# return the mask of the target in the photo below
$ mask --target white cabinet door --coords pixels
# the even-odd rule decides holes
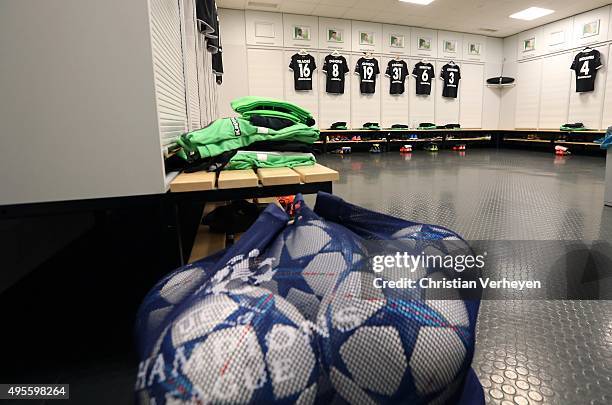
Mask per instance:
[[[177,0],[150,0],[151,38],[152,44],[157,110],[160,131],[161,145],[166,146],[174,142],[178,136],[187,131],[188,127],[185,79],[183,69],[183,61],[180,8]]]
[[[480,64],[475,64],[463,63],[461,67],[462,71],[459,91],[460,111],[460,123],[463,128],[482,128],[483,116],[483,102],[485,81],[484,74],[484,65]]]
[[[534,129],[538,127],[540,104],[541,77],[542,65],[542,60],[534,60],[527,62],[522,62],[518,64],[518,77],[516,89],[517,94],[516,98],[517,102],[516,109],[515,127],[525,129]]]

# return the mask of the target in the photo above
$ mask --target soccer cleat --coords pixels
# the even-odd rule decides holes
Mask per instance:
[[[555,154],[559,156],[563,156],[570,155],[571,153],[568,148],[563,146],[557,145],[555,148]]]
[[[412,151],[412,145],[407,144],[400,147],[400,153],[411,153]]]
[[[434,143],[431,143],[425,147],[425,150],[432,152],[436,152],[440,149],[438,149],[438,145]]]
[[[373,144],[371,148],[369,150],[370,153],[381,153],[380,145],[378,144]]]
[[[460,144],[452,147],[452,150],[455,151],[465,151],[466,149],[466,145],[464,144]]]

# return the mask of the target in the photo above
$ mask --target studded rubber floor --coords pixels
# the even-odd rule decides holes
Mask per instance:
[[[522,260],[508,270],[514,274],[530,274],[529,260],[538,256],[537,243],[553,243],[560,240],[612,240],[612,209],[602,206],[605,159],[585,156],[557,157],[544,153],[519,151],[469,150],[463,154],[447,151],[434,153],[418,151],[409,156],[392,153],[373,155],[362,153],[345,156],[326,155],[319,158],[320,163],[341,171],[341,179],[334,187],[334,193],[352,203],[414,221],[439,224],[453,229],[469,240],[533,241],[533,249],[523,242]],[[482,303],[478,323],[474,368],[484,388],[487,403],[504,405],[543,404],[612,404],[612,300],[486,300]]]

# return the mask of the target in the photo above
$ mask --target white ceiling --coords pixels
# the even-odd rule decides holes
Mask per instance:
[[[436,0],[426,7],[394,0],[223,0],[217,0],[218,7],[227,8],[260,10],[377,22],[455,31],[504,37],[554,21],[609,4],[611,0]],[[554,9],[555,13],[533,21],[523,21],[511,19],[507,16],[532,6]],[[497,32],[489,32],[481,29],[493,29]]]

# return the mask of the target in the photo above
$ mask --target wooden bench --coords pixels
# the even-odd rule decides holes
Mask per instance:
[[[179,227],[179,201],[199,201],[205,203],[202,215],[203,216],[221,204],[214,203],[242,199],[255,199],[259,202],[277,203],[276,198],[268,198],[289,195],[315,193],[319,191],[332,192],[332,182],[339,180],[339,172],[319,164],[311,166],[304,166],[293,168],[269,168],[254,170],[232,170],[222,171],[218,174],[205,172],[187,173],[180,174],[170,183],[170,195],[174,196],[175,206],[175,219],[179,248],[181,255],[181,264],[198,260],[225,248],[229,235],[209,233],[208,226],[199,225],[191,249],[183,249],[181,231]],[[231,235],[236,242],[241,235]]]
[[[339,180],[339,172],[319,164],[311,166],[304,166],[292,168],[268,168],[255,170],[233,170],[221,171],[218,176],[214,173],[205,172],[187,173],[180,174],[171,182],[170,191],[176,193],[202,191],[226,190],[286,185],[294,185],[331,182]]]

